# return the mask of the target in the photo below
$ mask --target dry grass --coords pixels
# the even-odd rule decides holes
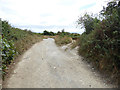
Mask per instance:
[[[72,38],[67,36],[57,36],[53,39],[55,39],[55,43],[59,46],[60,46],[71,43],[72,42]]]
[[[73,49],[78,46],[79,46],[79,40],[77,39],[78,40],[74,40],[71,46],[71,49]]]
[[[25,51],[31,47],[31,46],[37,42],[38,42],[42,40],[42,37],[35,35],[30,35],[26,36],[26,37],[15,42],[15,46],[19,56],[20,53],[20,55]]]
[[[51,38],[55,38],[55,36],[50,36],[44,35],[43,37],[44,39]]]

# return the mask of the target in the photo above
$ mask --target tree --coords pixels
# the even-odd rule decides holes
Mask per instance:
[[[60,35],[62,33],[59,31],[58,30],[57,35]]]
[[[46,29],[43,33],[43,35],[49,35],[49,33]]]
[[[49,35],[54,36],[55,34],[55,33],[51,31],[50,30]]]
[[[64,31],[66,30],[62,29],[62,33],[66,32]]]
[[[117,30],[119,33],[120,31],[120,27],[119,29],[120,25],[120,5],[119,7],[120,1],[117,3],[117,0],[116,2],[114,1],[115,2],[110,2],[108,3],[106,9],[105,6],[101,12],[101,14],[104,18],[105,17],[106,26],[110,26],[109,27],[112,31],[115,30],[113,31]]]
[[[93,18],[92,15],[90,15],[86,13],[86,14],[78,19],[78,22],[77,20],[78,25],[81,25],[81,28],[85,28],[85,33],[88,34],[93,30],[94,30],[94,26],[97,22],[98,24],[100,20],[97,19],[97,17]]]
[[[51,31],[50,32],[46,30],[43,32],[43,35],[47,35],[54,36],[55,34],[55,33]]]

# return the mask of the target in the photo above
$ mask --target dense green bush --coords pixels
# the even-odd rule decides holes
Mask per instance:
[[[0,35],[0,75],[2,71],[2,58],[1,55],[2,55],[2,35]],[[1,75],[0,76],[1,76]],[[1,77],[0,77],[1,78]]]
[[[107,7],[105,9],[105,6],[101,12],[100,11],[101,18],[102,16],[101,22],[99,19],[99,23],[96,23],[95,21],[93,29],[90,33],[84,33],[80,36],[79,41],[79,47],[80,45],[79,51],[80,55],[88,59],[85,60],[87,60],[93,64],[98,70],[111,79],[112,79],[114,84],[117,84],[118,82],[118,75],[120,72],[120,52],[119,54],[120,48],[120,7],[117,2],[109,2]],[[89,28],[89,24],[88,22],[88,26]],[[83,23],[82,21],[81,23]],[[85,29],[87,29],[86,27]],[[91,26],[91,23],[90,24]]]
[[[8,40],[4,38],[3,40],[2,38],[2,69],[4,74],[5,72],[3,71],[7,68],[7,64],[8,66],[14,59],[15,53],[16,55],[16,50],[15,50],[13,41],[6,41]]]

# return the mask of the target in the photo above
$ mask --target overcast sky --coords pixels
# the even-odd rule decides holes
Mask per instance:
[[[86,12],[91,12],[95,14],[102,10],[103,6],[106,5],[107,1],[110,1],[108,0],[0,0],[0,18],[2,18],[2,20],[6,20],[9,21],[10,24],[16,27],[24,29],[29,29],[35,32],[41,32],[45,30],[52,31],[56,32],[61,30],[64,29],[66,30],[64,31],[73,32],[81,33],[85,30],[80,29],[80,27],[78,28],[76,28],[76,21],[78,20],[79,16]]]

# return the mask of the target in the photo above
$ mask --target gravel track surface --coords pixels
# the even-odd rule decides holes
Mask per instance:
[[[44,40],[34,45],[27,51],[26,52],[21,59],[21,60],[17,65],[11,76],[8,80],[6,84],[6,88],[109,88],[109,86],[108,86],[93,72],[91,70],[88,66],[88,65],[83,62],[81,57],[77,55],[76,50],[70,50],[66,51],[65,52],[64,47],[57,47],[54,41],[54,39],[48,38],[49,39],[44,39]]]

